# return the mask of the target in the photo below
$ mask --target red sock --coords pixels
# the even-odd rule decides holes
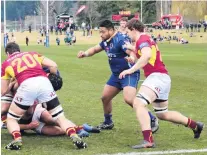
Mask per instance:
[[[7,117],[7,115],[3,115],[2,117],[1,115],[1,119],[3,123],[6,123]]]
[[[20,131],[13,131],[12,134],[14,140],[19,139],[21,139],[21,135]]]
[[[74,127],[70,127],[66,129],[66,134],[67,136],[71,136],[77,133],[76,132],[76,131]]]
[[[187,127],[188,127],[194,130],[198,127],[197,126],[196,122],[192,120],[189,118],[188,119]]]
[[[83,129],[83,126],[76,126],[74,127],[76,131],[77,132],[78,132]]]
[[[144,139],[145,140],[151,143],[153,143],[153,139],[152,132],[151,130],[146,130],[142,131],[142,132]]]

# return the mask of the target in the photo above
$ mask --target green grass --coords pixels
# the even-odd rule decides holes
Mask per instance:
[[[64,136],[56,137],[38,136],[34,134],[30,134],[27,136],[23,136],[24,145],[22,151],[7,151],[2,148],[11,141],[11,137],[6,130],[2,130],[1,141],[2,154],[7,155],[35,155],[39,154],[44,155],[56,154],[61,155],[88,155],[105,153],[157,151],[166,150],[189,149],[199,149],[207,147],[207,131],[205,128],[199,140],[194,140],[192,131],[182,126],[160,121],[160,129],[154,136],[157,147],[155,149],[137,150],[132,150],[128,145],[138,144],[142,139],[142,135],[133,110],[123,102],[122,94],[121,93],[113,100],[113,119],[115,123],[115,128],[110,131],[103,131],[99,134],[93,134],[85,140],[88,144],[87,150],[76,150],[68,137]],[[86,49],[92,45],[78,45],[70,47],[62,46],[52,46],[48,49],[41,46],[36,46],[22,47],[22,51],[37,51],[56,61],[64,81],[64,85],[61,91],[58,92],[59,98],[64,109],[66,117],[78,124],[88,123],[94,125],[98,125],[103,119],[102,105],[100,99],[103,87],[110,75],[110,71],[105,53],[103,52],[91,58],[81,60],[76,58],[77,51]],[[164,61],[168,69],[172,79],[172,87],[169,102],[169,109],[177,110],[184,114],[207,124],[207,106],[206,102],[207,74],[206,66],[207,66],[207,44],[191,44],[187,45],[169,44],[160,44],[160,49],[162,53]],[[2,61],[6,58],[2,53]]]

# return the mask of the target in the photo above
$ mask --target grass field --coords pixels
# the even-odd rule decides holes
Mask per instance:
[[[21,151],[12,152],[2,149],[6,144],[10,142],[11,137],[6,130],[2,130],[1,139],[2,155],[48,155],[52,154],[65,155],[76,155],[109,154],[116,153],[156,151],[188,149],[200,149],[207,148],[207,131],[205,128],[200,139],[194,141],[192,131],[182,126],[160,121],[160,129],[154,136],[157,147],[153,149],[139,150],[132,150],[128,145],[138,144],[142,139],[140,128],[136,119],[135,114],[132,109],[123,102],[122,94],[120,94],[114,99],[113,106],[113,118],[115,125],[114,129],[110,131],[103,131],[99,134],[93,134],[85,140],[88,144],[88,148],[84,150],[76,150],[72,144],[69,138],[65,136],[55,137],[39,136],[31,132],[23,137],[24,146]],[[68,47],[63,45],[59,47],[51,45],[49,49],[42,46],[22,46],[22,51],[36,51],[41,53],[57,62],[59,69],[64,80],[63,88],[58,92],[59,98],[64,109],[66,117],[78,124],[88,123],[94,125],[98,125],[103,119],[102,105],[100,99],[103,87],[110,75],[110,71],[107,62],[107,58],[104,52],[90,58],[80,60],[76,58],[77,51],[86,49],[92,45],[77,45]],[[172,87],[169,102],[170,102],[169,109],[177,110],[188,116],[192,117],[193,119],[201,121],[207,124],[207,102],[206,98],[207,78],[207,72],[206,68],[207,64],[207,44],[191,44],[187,45],[169,44],[160,44],[160,49],[162,53],[163,59],[168,69],[172,79]],[[3,51],[1,60],[6,59]],[[206,152],[200,154],[207,154]],[[196,155],[200,153],[193,153]]]

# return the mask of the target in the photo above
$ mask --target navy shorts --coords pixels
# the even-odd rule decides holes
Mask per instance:
[[[140,72],[135,72],[137,73],[134,73],[130,75],[126,75],[125,78],[121,79],[120,80],[118,75],[114,75],[113,72],[107,83],[107,85],[109,85],[117,88],[121,90],[125,87],[127,86],[131,86],[132,87],[137,88],[138,82],[140,78]]]

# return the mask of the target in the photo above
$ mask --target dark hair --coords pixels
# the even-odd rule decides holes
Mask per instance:
[[[128,18],[126,17],[122,17],[120,21],[124,21],[128,22]]]
[[[6,46],[5,51],[5,53],[9,52],[7,53],[12,54],[16,52],[20,52],[20,48],[19,45],[13,42],[10,42],[12,43],[8,43]]]
[[[108,29],[113,29],[114,31],[114,27],[113,23],[109,20],[103,20],[105,21],[101,21],[101,24],[100,22],[99,27],[104,27]]]
[[[129,30],[133,30],[134,29],[140,32],[144,32],[145,25],[140,21],[137,19],[134,18],[132,19],[127,23],[126,28],[127,26]]]

